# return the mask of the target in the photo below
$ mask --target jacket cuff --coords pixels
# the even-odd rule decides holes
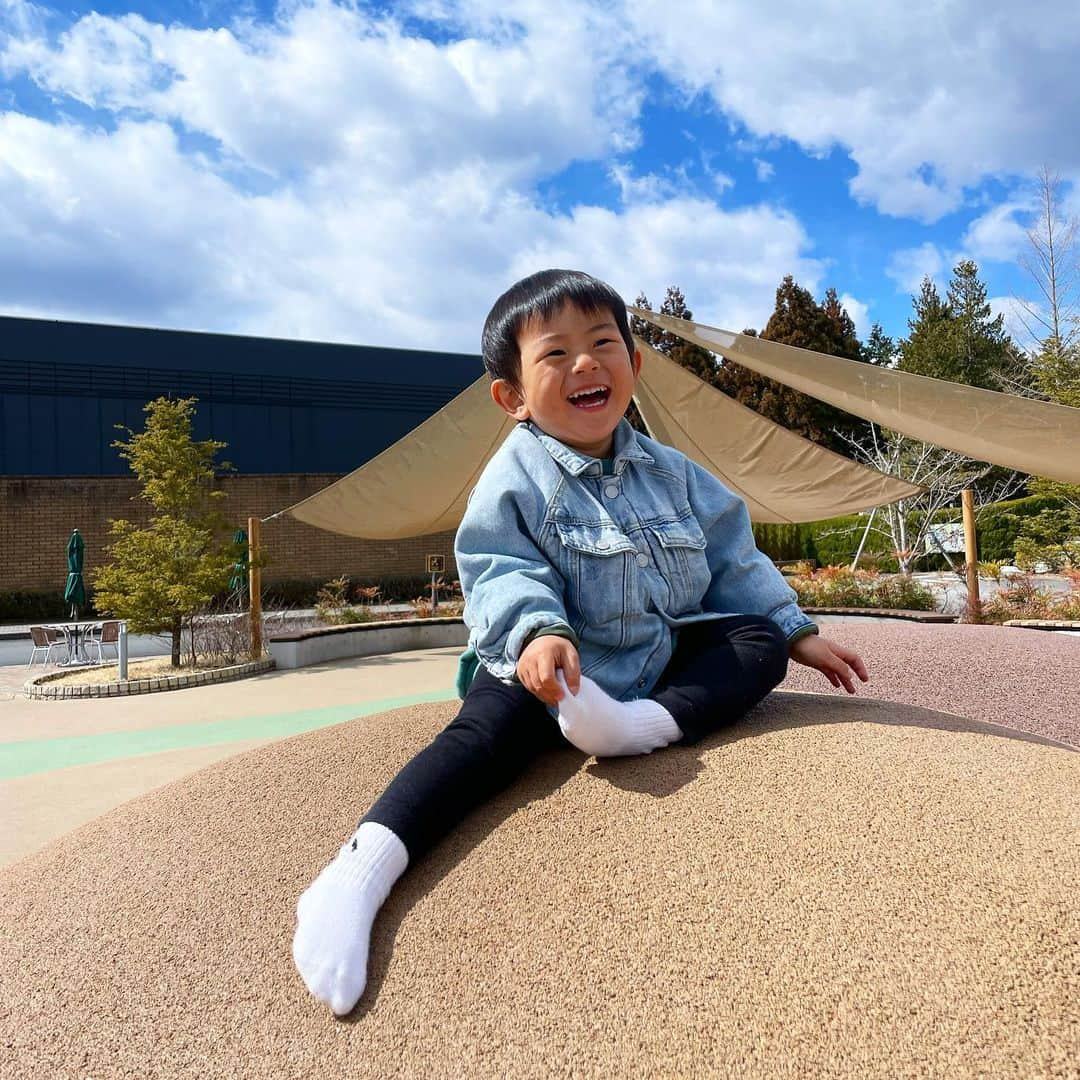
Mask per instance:
[[[814,622],[809,622],[797,628],[788,635],[787,639],[787,643],[789,647],[803,638],[809,636],[820,633],[819,628]]]
[[[568,626],[564,624],[559,624],[540,628],[530,633],[522,645],[522,651],[537,638],[545,636],[558,636],[569,640],[576,649],[580,649],[580,640],[577,634]]]
[[[808,632],[803,629],[807,627],[816,627],[815,623],[803,612],[795,602],[788,602],[767,613],[768,617],[778,624],[789,643],[793,634],[799,631]]]
[[[532,635],[545,628],[565,624],[551,613],[536,612],[517,623],[505,640],[504,650],[502,654],[492,654],[481,649],[475,642],[471,642],[476,648],[481,661],[490,674],[503,681],[513,681],[516,677],[516,666],[521,654]]]

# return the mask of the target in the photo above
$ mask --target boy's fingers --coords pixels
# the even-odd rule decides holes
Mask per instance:
[[[553,657],[546,655],[538,666],[539,695],[547,704],[555,704],[561,699],[562,693],[555,676],[556,668]]]
[[[839,681],[850,695],[855,693],[855,688],[850,676],[846,664],[835,671]]]
[[[562,659],[562,669],[568,691],[576,697],[580,689],[580,662],[577,650],[572,648],[564,651]]]

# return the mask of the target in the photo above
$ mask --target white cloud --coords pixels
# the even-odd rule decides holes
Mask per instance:
[[[5,310],[39,315],[381,344],[476,351],[479,325],[492,299],[518,276],[546,265],[581,266],[611,281],[632,300],[640,288],[659,298],[668,284],[681,284],[700,318],[737,329],[765,322],[777,282],[788,271],[813,288],[822,276],[805,231],[792,214],[765,205],[726,212],[711,199],[689,195],[677,171],[663,183],[623,171],[628,198],[620,211],[584,204],[564,213],[545,206],[533,195],[533,182],[580,156],[605,161],[625,142],[637,108],[615,72],[582,64],[588,75],[549,74],[557,42],[526,30],[505,46],[459,38],[439,46],[409,39],[401,28],[323,5],[295,10],[272,28],[199,31],[94,15],[79,21],[55,47],[30,35],[4,55],[62,101],[75,97],[113,116],[113,127],[0,113],[0,302]],[[612,42],[609,61],[616,68],[625,61]],[[251,184],[253,170],[269,182]]]
[[[1039,320],[1046,317],[1046,312],[1041,306],[1014,296],[1004,296],[1000,295],[987,298],[993,316],[1003,315],[1005,330],[1017,345],[1023,349],[1031,349],[1048,334],[1046,329]]]
[[[1018,220],[1018,215],[1022,215],[1026,221],[1035,207],[1029,201],[1008,200],[990,209],[970,223],[961,241],[964,248],[976,262],[995,261],[1013,263],[1028,247],[1025,225]]]
[[[769,162],[763,159],[755,158],[754,162],[757,178],[760,182],[764,183],[772,179],[775,174],[775,167]]]
[[[923,278],[928,276],[940,285],[939,279],[947,264],[942,252],[936,245],[930,242],[926,242],[916,247],[899,250],[893,253],[885,270],[886,275],[896,282],[898,290],[913,294],[918,292]]]
[[[869,317],[869,304],[860,301],[849,293],[844,293],[839,296],[840,303],[854,323],[858,337],[862,339],[868,338],[871,328],[871,321]]]
[[[859,168],[851,183],[852,195],[886,213],[933,221],[962,204],[965,188],[995,174],[1033,174],[1045,160],[1066,173],[1080,172],[1080,130],[1074,121],[1080,102],[1074,59],[1080,42],[1080,6],[1037,0],[1024,5],[987,5],[974,0],[912,0],[904,5],[842,4],[837,0],[813,0],[785,7],[781,18],[769,5],[684,0],[673,20],[667,0],[637,0],[626,9],[640,39],[640,55],[648,55],[688,95],[707,92],[730,118],[746,127],[748,147],[774,136],[790,138],[811,154],[842,147]]]

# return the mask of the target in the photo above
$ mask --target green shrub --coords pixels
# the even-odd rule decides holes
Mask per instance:
[[[883,576],[874,571],[852,570],[845,567],[830,566],[804,575],[787,578],[788,582],[796,592],[801,607],[856,607],[910,610],[934,610],[936,605],[933,593],[910,578],[903,576]]]
[[[1060,509],[1060,501],[1044,496],[1031,496],[981,507],[977,517],[977,541],[980,560],[1011,564],[1016,556],[1017,538],[1024,520],[1048,510]],[[866,527],[866,514],[854,514],[801,525],[808,534],[807,542],[817,548],[817,562],[824,566],[850,565]],[[865,563],[885,572],[896,572],[898,564],[887,537],[877,532],[877,519],[864,548]],[[949,568],[948,561],[939,553],[918,555],[917,566],[918,570],[940,570]],[[958,522],[961,518],[961,508],[949,507],[934,514],[935,523]],[[924,518],[922,511],[910,514],[911,523],[916,529]],[[959,567],[964,561],[963,553],[953,553],[952,558]]]
[[[1053,594],[1038,587],[1030,574],[1009,580],[993,598],[982,604],[982,615],[985,622],[1000,623],[1015,619],[1080,620],[1080,575],[1073,576],[1072,590],[1066,594]]]
[[[810,532],[806,525],[790,523],[753,523],[753,532],[757,547],[775,561],[787,561],[799,559],[817,559],[817,555]]]

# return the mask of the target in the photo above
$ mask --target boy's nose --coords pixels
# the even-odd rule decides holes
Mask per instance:
[[[592,356],[590,352],[586,351],[578,354],[574,366],[574,370],[589,370],[597,368],[599,365]]]

